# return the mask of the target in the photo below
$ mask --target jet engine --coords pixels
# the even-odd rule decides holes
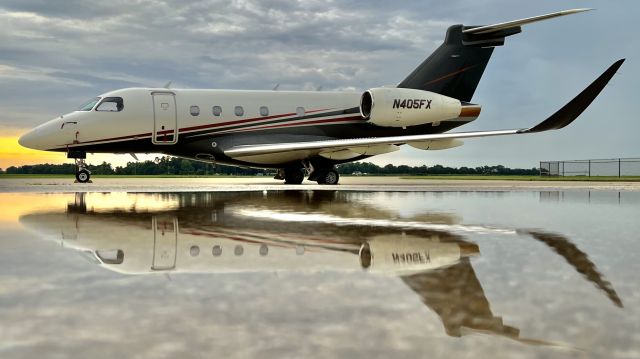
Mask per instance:
[[[433,123],[458,118],[462,114],[463,106],[459,100],[431,92],[405,88],[372,88],[362,94],[360,104],[360,112],[363,118],[378,126],[389,127],[403,127]]]
[[[457,263],[463,258],[479,254],[479,249],[476,244],[462,241],[442,241],[437,234],[429,237],[421,237],[409,235],[404,235],[400,238],[393,236],[389,237],[379,236],[373,238],[362,245],[359,252],[360,262],[363,269],[374,272],[395,275],[408,275],[453,265]]]

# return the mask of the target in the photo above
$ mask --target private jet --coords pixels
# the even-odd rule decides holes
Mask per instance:
[[[584,90],[554,114],[533,127],[520,129],[464,132],[447,132],[478,118],[482,106],[471,102],[472,98],[495,47],[504,45],[505,38],[521,32],[521,26],[548,19],[583,12],[591,9],[572,9],[548,14],[485,26],[452,25],[448,30],[443,44],[395,87],[375,87],[362,92],[323,91],[255,91],[163,88],[128,88],[105,93],[92,99],[74,111],[49,121],[22,135],[18,141],[22,146],[39,150],[63,152],[76,163],[76,178],[78,182],[89,182],[91,174],[85,161],[87,153],[131,153],[158,153],[212,163],[277,170],[275,179],[282,179],[288,184],[301,184],[305,177],[320,184],[334,185],[340,181],[336,165],[396,151],[404,144],[423,150],[441,150],[461,146],[466,138],[536,133],[565,127],[577,118],[600,93],[623,63],[624,58],[615,62]]]

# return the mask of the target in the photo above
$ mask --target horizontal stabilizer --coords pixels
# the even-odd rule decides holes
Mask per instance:
[[[302,142],[264,144],[235,146],[224,151],[226,155],[235,158],[239,158],[287,152],[300,152],[304,154],[304,158],[330,149],[334,150],[356,148],[361,148],[367,146],[411,144],[417,142],[448,140],[482,137],[534,133],[563,128],[575,120],[592,102],[605,87],[625,60],[621,59],[612,64],[609,68],[578,95],[558,111],[537,125],[527,129],[498,130],[434,134],[382,137],[327,140]]]
[[[527,24],[558,17],[593,10],[589,8],[582,8],[580,9],[573,9],[556,12],[548,14],[501,23],[490,25],[468,28],[462,31],[465,34],[486,34],[518,27]]]

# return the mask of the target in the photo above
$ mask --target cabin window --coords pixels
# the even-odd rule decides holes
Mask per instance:
[[[259,252],[260,256],[266,256],[268,254],[268,250],[269,250],[267,245],[266,244],[262,244],[259,249]]]
[[[122,111],[124,107],[123,103],[123,99],[120,97],[105,97],[98,105],[96,108],[96,111],[114,112],[118,112]]]
[[[243,253],[244,252],[243,247],[242,245],[236,245],[234,249],[234,252],[235,256],[241,256]]]
[[[260,115],[263,116],[268,116],[269,114],[269,110],[267,106],[261,106],[259,110],[260,111]]]
[[[96,104],[100,99],[99,96],[88,101],[78,108],[78,111],[91,111]]]
[[[191,245],[189,252],[192,257],[194,257],[198,256],[200,252],[200,248],[198,246],[194,245],[192,247]]]
[[[222,112],[222,110],[221,106],[213,106],[212,109],[212,114],[215,116],[220,116]]]
[[[190,107],[190,114],[193,116],[199,116],[200,112],[199,106],[193,105],[191,106]]]
[[[215,245],[212,250],[212,255],[218,257],[216,256],[220,256],[222,254],[222,250],[221,246],[217,245]]]
[[[243,116],[244,114],[244,110],[242,106],[236,106],[235,109],[235,115],[238,116]]]
[[[305,115],[305,108],[303,107],[297,107],[296,109],[296,113],[298,117],[301,117]]]

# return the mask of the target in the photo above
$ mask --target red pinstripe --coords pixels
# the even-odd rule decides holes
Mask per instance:
[[[243,132],[242,131],[274,128],[289,127],[299,125],[313,124],[349,121],[362,118],[359,116],[351,116],[351,117],[317,120],[301,122],[293,122],[281,124],[264,126],[259,126],[258,122],[257,127],[217,132],[220,133]],[[261,120],[280,118],[295,115],[295,113],[287,113],[287,114],[259,117],[247,119],[224,122],[224,123],[211,124],[188,127],[178,129],[179,133],[183,133],[197,129],[212,128]],[[73,145],[92,144],[100,142],[104,142],[120,140],[126,140],[134,138],[142,138],[151,137],[153,133],[142,133],[144,134],[139,134],[107,138],[66,144],[61,146],[74,147]],[[155,135],[160,135],[174,133],[174,130],[166,130],[162,131],[158,131]],[[329,110],[331,109],[320,109],[316,110],[306,111],[306,113],[314,113]]]

